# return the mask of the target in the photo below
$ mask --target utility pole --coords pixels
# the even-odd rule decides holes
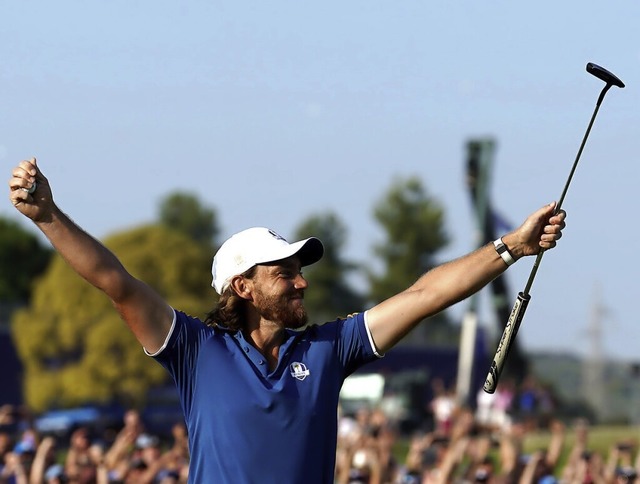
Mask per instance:
[[[587,336],[589,343],[589,350],[588,354],[584,356],[583,365],[583,378],[582,383],[583,387],[582,392],[585,399],[594,410],[600,419],[605,416],[608,408],[607,393],[605,390],[605,363],[603,345],[603,333],[602,322],[605,310],[601,302],[601,292],[599,286],[595,286],[593,302],[591,309],[590,319],[587,331]]]

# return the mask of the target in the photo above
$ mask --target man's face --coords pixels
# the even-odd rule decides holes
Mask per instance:
[[[294,256],[284,260],[258,266],[254,279],[253,304],[264,319],[275,322],[287,328],[299,328],[307,324],[307,314],[303,303],[304,291],[308,285],[306,281],[302,276],[300,263],[297,257]]]

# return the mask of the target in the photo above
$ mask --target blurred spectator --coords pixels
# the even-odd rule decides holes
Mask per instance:
[[[436,432],[444,436],[449,435],[450,430],[454,413],[456,409],[456,403],[455,396],[452,389],[447,388],[442,380],[438,378],[433,380],[432,385],[433,397],[430,403],[430,409],[433,415]]]
[[[0,463],[4,462],[4,458],[7,453],[11,451],[12,445],[12,438],[10,433],[6,431],[0,431]]]
[[[139,411],[135,409],[130,409],[125,412],[123,419],[124,424],[123,431],[130,433],[135,439],[144,432],[144,425]]]
[[[608,484],[635,483],[640,466],[640,454],[636,440],[618,442],[605,452],[598,452],[589,446],[589,423],[580,418],[568,427],[554,419],[539,419],[545,412],[539,384],[530,380],[525,386],[526,390],[536,389],[536,403],[529,416],[514,410],[508,416],[509,425],[497,425],[498,420],[486,418],[486,413],[456,406],[448,416],[446,426],[439,426],[431,432],[416,434],[410,441],[406,457],[398,461],[396,455],[398,439],[396,428],[382,408],[362,407],[354,416],[340,415],[338,421],[338,441],[335,475],[335,484]],[[0,484],[183,484],[187,482],[189,471],[189,453],[187,429],[182,421],[175,423],[167,441],[146,431],[137,411],[125,413],[121,428],[109,444],[95,444],[90,428],[80,427],[67,440],[39,434],[31,428],[29,418],[22,420],[14,410],[5,410],[3,418],[11,420],[14,433],[0,427]],[[530,453],[524,453],[524,443],[530,432],[545,422],[550,437],[546,446]],[[495,396],[501,394],[503,405],[520,395],[512,382],[505,382]]]
[[[29,472],[25,468],[21,459],[20,455],[14,452],[5,453],[4,464],[0,473],[0,482],[4,483],[19,484],[27,484],[28,480],[27,477]]]
[[[71,433],[69,449],[66,456],[64,468],[66,476],[72,481],[81,484],[87,484],[93,482],[97,479],[97,464],[92,460],[91,445],[89,430],[85,427],[81,427]]]
[[[31,469],[30,478],[30,483],[38,483],[42,482],[53,483],[66,482],[66,475],[64,471],[64,466],[56,462],[56,441],[52,436],[47,436],[42,439],[38,445]]]
[[[621,468],[617,469],[615,483],[618,484],[632,483],[636,482],[637,476],[637,470],[630,466],[626,466]]]
[[[393,448],[396,441],[396,433],[386,414],[379,409],[371,410],[362,407],[357,413],[356,420],[342,415],[339,421],[339,431],[336,470],[336,484],[378,484],[395,482],[398,471],[398,463],[393,454]]]
[[[476,419],[479,424],[489,429],[500,430],[506,430],[511,424],[511,414],[513,401],[515,392],[513,381],[507,379],[501,383],[493,394],[486,393],[482,388],[478,390],[477,401]]]
[[[68,480],[64,472],[64,467],[60,464],[55,464],[47,468],[44,478],[46,484],[60,484],[68,482]]]

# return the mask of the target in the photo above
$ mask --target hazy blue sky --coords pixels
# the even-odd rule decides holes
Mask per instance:
[[[312,213],[334,210],[350,228],[347,256],[365,263],[381,234],[370,212],[394,178],[418,175],[447,211],[446,227],[453,241],[443,260],[473,248],[474,223],[464,181],[464,144],[471,137],[492,136],[499,143],[492,186],[493,202],[510,221],[519,223],[528,213],[559,196],[603,84],[584,71],[590,60],[611,70],[628,85],[624,90],[613,88],[604,101],[565,203],[570,225],[560,247],[545,256],[531,293],[532,299],[519,337],[527,348],[568,349],[584,354],[589,343],[586,332],[598,291],[604,307],[602,344],[608,355],[640,360],[640,322],[635,304],[638,291],[639,192],[640,60],[639,1],[584,2],[579,0],[526,2],[498,1],[236,1],[0,1],[0,160],[7,178],[16,161],[35,155],[52,184],[59,205],[97,238],[154,219],[159,199],[174,190],[189,190],[219,211],[224,236],[252,225],[267,225],[289,237],[298,223]],[[533,261],[528,259],[509,269],[508,280],[513,296],[523,288]],[[0,205],[0,215],[16,216],[8,201]],[[451,312],[461,316],[464,303]]]

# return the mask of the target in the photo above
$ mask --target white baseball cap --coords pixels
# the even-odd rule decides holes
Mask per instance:
[[[274,231],[263,227],[253,227],[235,234],[225,241],[214,256],[212,267],[212,285],[218,294],[222,294],[234,276],[239,275],[257,265],[284,259],[297,254],[303,267],[314,263],[321,259],[324,249],[322,243],[318,238],[312,237],[290,244],[281,236]]]

